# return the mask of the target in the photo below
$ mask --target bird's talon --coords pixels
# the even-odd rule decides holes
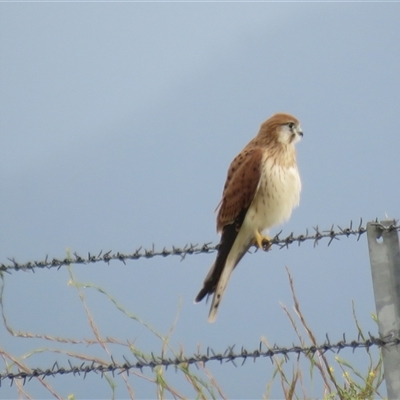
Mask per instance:
[[[255,233],[255,245],[262,250],[267,251],[271,248],[272,244],[272,240],[269,236],[265,236],[261,235],[262,234],[257,231]]]
[[[265,251],[269,251],[272,246],[272,242],[270,238],[268,237],[264,237],[262,241],[262,249]]]

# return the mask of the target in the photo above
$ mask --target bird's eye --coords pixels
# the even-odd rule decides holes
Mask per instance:
[[[292,122],[288,122],[290,123],[287,123],[287,126],[292,130],[295,126],[296,125]]]

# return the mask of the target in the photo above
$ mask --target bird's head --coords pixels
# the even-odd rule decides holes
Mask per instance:
[[[296,118],[289,114],[283,113],[279,113],[274,115],[264,122],[261,126],[260,131],[258,136],[268,142],[276,142],[287,145],[291,144],[293,145],[299,141],[303,135],[303,132],[301,128],[300,123]]]

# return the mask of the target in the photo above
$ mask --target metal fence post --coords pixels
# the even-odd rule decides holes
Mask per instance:
[[[383,230],[375,223],[369,222],[367,226],[368,243],[376,308],[378,320],[380,337],[384,339],[400,338],[400,254],[399,239],[397,230]],[[382,348],[384,375],[387,389],[388,399],[400,399],[400,345],[389,345]],[[389,226],[396,221],[382,221],[380,224],[384,226]]]

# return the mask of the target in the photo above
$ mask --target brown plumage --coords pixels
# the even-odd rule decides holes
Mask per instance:
[[[298,205],[301,185],[296,163],[296,157],[294,145],[303,135],[298,119],[288,114],[280,113],[274,115],[262,124],[257,135],[232,162],[229,168],[217,217],[217,231],[221,233],[221,241],[216,259],[204,281],[203,285],[194,302],[199,302],[207,295],[214,294],[209,316],[209,322],[213,322],[232,271],[253,243],[257,243],[261,248],[263,239],[261,232],[289,218],[293,208]]]

